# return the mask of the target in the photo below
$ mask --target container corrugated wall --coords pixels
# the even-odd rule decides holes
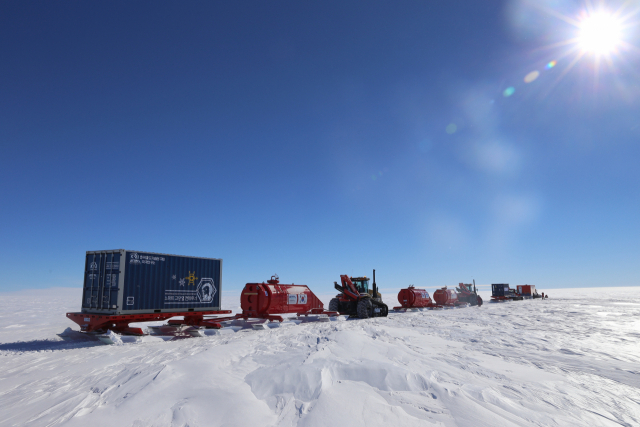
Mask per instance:
[[[492,284],[492,296],[500,297],[509,295],[509,285],[507,284]]]
[[[220,306],[222,267],[222,259],[202,258],[123,250],[87,252],[82,311],[87,312],[98,312],[108,314],[120,314],[153,312],[219,310]]]
[[[121,254],[119,251],[87,252],[85,264],[85,273],[82,308],[89,310],[110,311],[118,309],[118,305],[120,274],[120,262]]]

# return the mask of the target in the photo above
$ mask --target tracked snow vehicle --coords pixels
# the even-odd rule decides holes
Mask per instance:
[[[330,301],[329,307],[329,311],[336,311],[343,315],[346,315],[363,319],[373,317],[387,317],[388,313],[388,306],[382,302],[381,294],[377,291],[377,287],[375,279],[375,270],[373,270],[373,280],[372,289],[369,289],[369,279],[366,277],[350,277],[346,275],[341,275],[341,285],[334,281],[334,286],[340,293]]]
[[[496,302],[511,301],[522,300],[525,298],[519,294],[513,289],[509,287],[509,284],[492,284],[492,291],[491,302]]]
[[[478,295],[474,279],[473,285],[473,289],[471,284],[467,284],[459,283],[459,285],[456,289],[457,295],[458,300],[462,302],[466,302],[470,304],[470,306],[482,306],[483,302],[482,298]]]

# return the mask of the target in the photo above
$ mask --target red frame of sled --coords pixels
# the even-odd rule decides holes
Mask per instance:
[[[212,315],[229,314],[232,310],[219,310],[217,311],[200,311],[196,312],[192,311],[150,313],[138,314],[110,315],[102,314],[80,313],[82,312],[67,313],[68,318],[78,324],[83,332],[94,332],[102,330],[111,330],[118,333],[134,335],[145,335],[141,328],[133,328],[129,327],[129,323],[159,321],[165,320],[177,316],[184,316],[184,320],[180,320],[181,324],[194,325],[198,325],[204,321],[203,315]]]
[[[268,314],[260,315],[245,313],[239,313],[234,316],[216,318],[204,319],[197,324],[189,324],[190,325],[216,329],[220,329],[223,327],[221,323],[226,321],[230,321],[242,319],[246,320],[253,319],[260,319],[262,320],[284,322],[284,318],[279,315],[272,315]],[[326,315],[330,317],[340,316],[340,313],[331,311],[325,311],[321,308],[315,308],[306,312],[298,313],[294,313],[298,316],[321,315]],[[179,319],[168,320],[168,325],[179,326],[177,325],[188,324]]]
[[[442,307],[444,306],[433,303],[432,303],[425,306],[398,306],[393,308],[394,311],[410,310],[417,309],[433,309],[444,308]]]
[[[220,310],[218,311],[178,312],[169,312],[119,315],[112,315],[81,313],[67,313],[68,318],[78,324],[83,332],[93,332],[111,330],[118,333],[130,335],[144,335],[142,328],[135,328],[129,327],[130,323],[168,320],[172,317],[183,316],[183,319],[169,320],[168,324],[174,326],[184,325],[219,329],[222,328],[221,322],[233,320],[263,319],[265,320],[283,322],[284,318],[279,315],[268,315],[258,316],[241,313],[228,317],[204,318],[205,315],[213,315],[230,314],[232,310]],[[296,313],[297,316],[326,315],[330,317],[339,316],[338,312],[325,311],[319,307],[306,312]]]

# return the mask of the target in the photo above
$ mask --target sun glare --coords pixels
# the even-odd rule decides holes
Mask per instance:
[[[605,12],[597,12],[587,16],[580,22],[579,29],[578,43],[581,49],[584,53],[590,53],[598,56],[607,55],[614,53],[622,43],[622,23],[616,19],[613,15]]]
[[[586,5],[575,15],[565,15],[557,10],[545,7],[540,7],[543,11],[571,26],[570,31],[558,31],[558,41],[545,47],[551,49],[560,49],[555,53],[556,57],[545,66],[547,70],[554,68],[559,61],[569,57],[574,57],[567,60],[556,81],[563,79],[582,59],[591,59],[586,65],[593,70],[595,79],[595,88],[602,69],[614,70],[619,63],[629,59],[625,55],[637,55],[640,51],[629,40],[634,37],[635,31],[640,27],[636,16],[640,14],[640,7],[631,9],[628,2],[622,5],[617,9],[607,9],[602,1],[594,7],[591,0],[584,0]],[[569,36],[562,40],[561,36]]]

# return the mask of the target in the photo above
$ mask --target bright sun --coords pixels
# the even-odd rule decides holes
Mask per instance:
[[[565,15],[559,10],[548,7],[540,6],[542,11],[564,22],[567,26],[557,31],[553,38],[557,38],[557,42],[548,46],[549,50],[559,48],[554,59],[546,65],[547,70],[555,67],[557,63],[567,57],[571,57],[558,77],[558,81],[569,73],[571,69],[583,59],[590,59],[591,64],[586,64],[594,73],[596,84],[603,66],[613,72],[620,61],[625,62],[623,56],[629,54],[636,56],[640,51],[636,46],[630,43],[630,39],[635,38],[640,26],[640,22],[637,17],[640,13],[640,4],[634,8],[630,0],[626,1],[616,9],[608,9],[605,5],[605,0],[581,0],[585,5],[570,15]],[[537,75],[531,81],[536,80]]]
[[[584,53],[590,53],[597,56],[608,55],[615,52],[622,43],[622,23],[612,15],[606,12],[596,12],[585,17],[579,24],[579,31],[578,42],[581,49]]]

